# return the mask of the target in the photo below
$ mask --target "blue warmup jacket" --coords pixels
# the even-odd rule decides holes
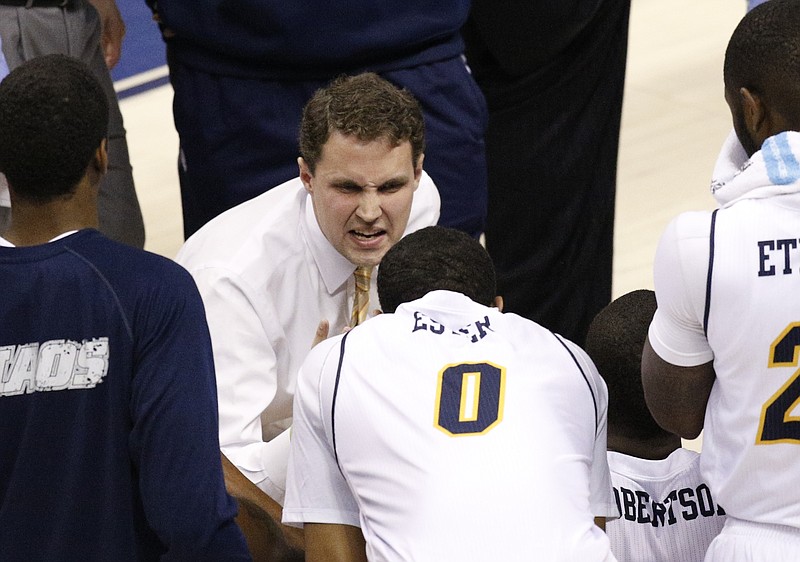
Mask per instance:
[[[94,230],[84,230],[48,244],[16,248],[0,247],[0,538],[0,559],[7,561],[147,561],[156,560],[229,561],[250,559],[242,534],[233,521],[237,506],[224,490],[218,442],[216,388],[210,341],[201,298],[188,272],[170,260],[111,241]]]
[[[442,0],[437,2],[414,0],[382,0],[373,2],[312,0],[157,0],[157,9],[164,25],[176,33],[170,41],[171,54],[187,65],[220,75],[284,79],[327,79],[340,73],[351,73],[364,68],[379,72],[411,67],[451,58],[464,52],[459,32],[468,15],[470,0]],[[156,2],[147,0],[151,8]]]

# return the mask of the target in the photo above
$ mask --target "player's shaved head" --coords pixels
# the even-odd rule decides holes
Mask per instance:
[[[726,50],[724,66],[724,80],[726,88],[734,90],[743,87],[767,97],[773,103],[792,106],[792,113],[798,115],[800,108],[800,47],[800,3],[795,0],[770,0],[747,13],[734,30]]]
[[[384,312],[394,312],[400,304],[417,299],[434,290],[447,290],[462,293],[479,304],[492,305],[496,295],[496,280],[494,267],[491,258],[479,242],[463,232],[445,227],[433,226],[417,231],[404,237],[388,251],[381,262],[378,272],[377,285],[380,302]]]
[[[6,176],[11,187],[18,197],[36,201],[45,201],[72,192],[85,173],[96,151],[107,134],[108,120],[108,102],[100,84],[84,63],[64,55],[54,54],[34,58],[13,70],[0,84],[0,169]]]
[[[740,94],[740,89],[745,88],[760,99],[763,104],[782,117],[785,130],[800,130],[800,31],[800,3],[796,0],[771,0],[756,7],[744,16],[734,31],[726,49],[724,65],[724,81],[726,94],[731,103],[735,127],[741,141],[749,155],[761,147],[748,138],[743,121]]]
[[[649,326],[657,308],[655,293],[650,290],[636,290],[619,297],[599,312],[589,326],[585,348],[607,385],[609,394],[608,421],[610,430],[630,438],[647,439],[664,436],[668,433],[656,423],[646,405],[641,379],[641,357]]]

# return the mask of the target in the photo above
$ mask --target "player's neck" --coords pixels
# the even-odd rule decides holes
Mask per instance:
[[[16,246],[29,246],[43,244],[66,232],[88,228],[98,228],[99,224],[97,212],[96,200],[83,190],[78,190],[73,194],[43,203],[20,200],[14,197],[12,193],[11,219],[8,229],[3,233],[3,237]]]
[[[609,427],[608,438],[608,450],[617,452],[631,456],[648,460],[661,460],[666,458],[674,451],[682,446],[680,437],[676,435],[670,434],[649,439],[641,439],[624,436],[614,433]]]

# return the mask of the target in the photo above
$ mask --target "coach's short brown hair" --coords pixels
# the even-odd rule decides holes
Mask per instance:
[[[320,159],[323,146],[334,131],[368,142],[386,138],[394,147],[409,140],[412,150],[412,160],[415,167],[424,151],[424,122],[422,112],[418,102],[407,90],[401,89],[374,73],[365,73],[352,76],[340,76],[327,86],[318,90],[304,108],[299,135],[300,154],[312,173]]]

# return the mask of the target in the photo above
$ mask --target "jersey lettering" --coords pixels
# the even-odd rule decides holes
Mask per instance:
[[[624,519],[641,524],[645,524],[655,527],[661,527],[674,525],[679,521],[692,521],[701,516],[705,517],[722,516],[726,514],[723,508],[715,504],[712,498],[710,490],[706,484],[702,483],[694,489],[686,488],[671,491],[662,502],[657,501],[652,499],[647,492],[640,490],[635,491],[624,487],[614,487],[614,493],[618,509]]]
[[[763,404],[756,441],[756,445],[765,445],[779,443],[800,443],[800,417],[791,415],[800,402],[800,370],[795,370],[786,382]],[[800,323],[792,323],[771,343],[768,368],[793,367],[798,366],[798,350],[800,350]]]
[[[793,270],[792,265],[792,256],[797,253],[789,250],[796,250],[798,245],[798,239],[780,239],[774,240],[757,241],[759,252],[759,262],[758,277],[771,276],[775,276],[777,271],[776,267],[782,267],[781,273],[785,275],[792,274]]]
[[[448,365],[439,372],[434,418],[434,426],[451,436],[480,435],[486,433],[502,420],[505,384],[505,368],[486,362]]]
[[[109,355],[108,338],[104,337],[84,341],[80,343],[68,340],[50,340],[41,344],[35,343],[0,347],[0,396],[12,396],[42,391],[52,391],[91,388],[99,384],[107,373]]]
[[[456,331],[450,331],[454,334],[463,334],[470,338],[471,343],[475,343],[487,336],[489,332],[493,331],[490,325],[489,317],[485,316],[483,319],[479,319]],[[415,321],[412,332],[423,330],[439,335],[445,333],[445,327],[437,321],[416,310],[413,315]]]

